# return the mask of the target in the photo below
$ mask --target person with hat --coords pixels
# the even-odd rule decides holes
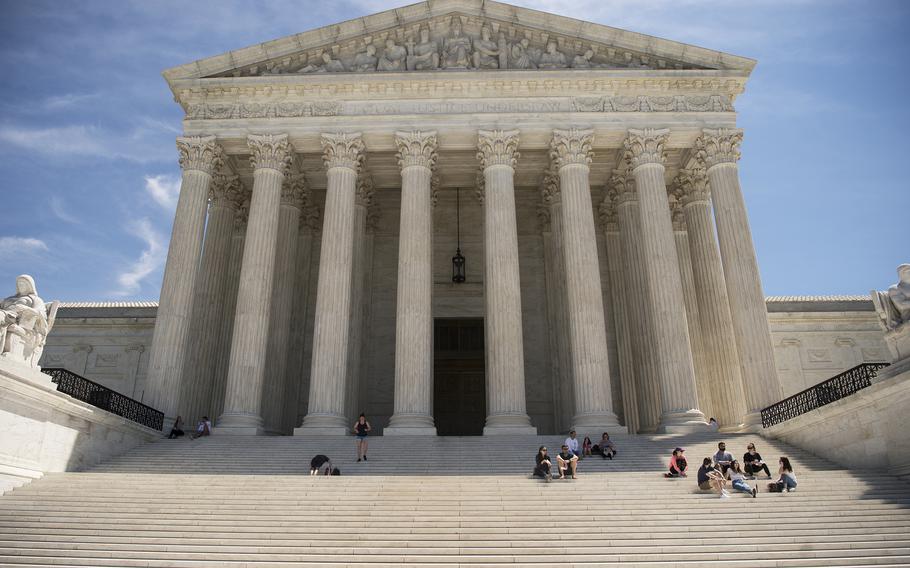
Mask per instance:
[[[678,447],[673,450],[670,460],[669,467],[669,473],[664,474],[666,478],[687,477],[687,461],[684,455],[685,449]]]

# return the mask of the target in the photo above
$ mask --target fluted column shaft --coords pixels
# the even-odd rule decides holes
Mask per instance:
[[[248,139],[254,173],[247,232],[242,262],[223,412],[216,429],[219,434],[255,435],[263,433],[263,421],[261,415],[262,393],[267,355],[269,323],[273,293],[273,280],[282,184],[292,156],[286,135],[250,135]]]
[[[186,412],[183,416],[186,424],[194,424],[203,416],[212,416],[212,388],[218,348],[218,334],[210,331],[218,329],[221,323],[221,313],[225,300],[227,272],[230,261],[235,216],[242,203],[242,191],[238,176],[217,175],[212,185],[211,200],[204,242],[192,327],[191,348],[188,357],[183,382],[186,404]]]
[[[436,435],[433,417],[433,331],[432,308],[432,203],[431,180],[436,158],[436,132],[398,132],[396,136],[402,180],[397,291],[394,413],[384,431],[385,435],[417,434]]]
[[[327,168],[327,183],[314,328],[308,411],[301,428],[295,430],[295,434],[348,434],[350,429],[345,414],[345,395],[350,329],[355,197],[359,172],[362,166],[364,146],[359,133],[351,134],[323,134],[324,161]]]
[[[740,363],[746,403],[746,416],[744,420],[747,427],[759,427],[761,409],[780,400],[781,390],[775,365],[764,296],[747,214],[739,180],[737,162],[742,135],[741,130],[706,130],[696,143],[699,156],[706,168],[711,192],[721,256]]]
[[[219,318],[219,325],[216,332],[218,345],[217,355],[215,360],[212,385],[211,412],[210,417],[220,417],[224,408],[225,389],[230,361],[231,343],[233,335],[234,322],[245,238],[248,207],[248,202],[235,214],[231,245],[229,265],[226,276],[224,296],[225,300],[221,308]]]
[[[617,206],[617,219],[620,231],[620,245],[623,267],[623,281],[626,294],[629,317],[632,353],[635,366],[636,390],[639,415],[639,432],[655,432],[659,424],[660,412],[660,391],[657,379],[657,363],[652,340],[653,318],[650,306],[647,273],[641,236],[641,219],[637,197],[634,188],[634,183],[630,179],[627,191],[619,196]]]
[[[205,225],[207,197],[214,173],[221,165],[221,149],[216,145],[214,136],[203,137],[177,138],[177,144],[183,174],[164,273],[151,349],[147,383],[148,404],[164,413],[167,421],[172,421],[181,411],[181,381],[188,345],[188,335]]]
[[[304,209],[298,238],[296,266],[297,270],[292,306],[293,313],[290,336],[290,345],[286,373],[282,431],[291,432],[300,425],[299,412],[301,406],[300,393],[308,394],[308,373],[309,367],[305,367],[305,346],[310,300],[310,286],[312,254],[316,218],[315,208],[309,204]]]
[[[739,360],[726,286],[707,194],[706,179],[702,176],[690,176],[681,184],[684,211],[688,231],[694,281],[708,369],[713,413],[722,429],[735,429],[741,424],[745,409]]]
[[[277,243],[273,281],[272,308],[270,318],[268,354],[263,392],[262,413],[267,433],[278,434],[282,432],[282,418],[291,321],[292,315],[291,307],[296,286],[296,265],[299,221],[302,204],[307,191],[303,174],[286,176],[282,189],[281,205],[279,211]]]
[[[349,421],[353,422],[360,412],[360,400],[361,364],[363,344],[364,298],[365,281],[364,283],[366,252],[366,230],[367,208],[372,198],[373,192],[372,179],[363,174],[360,181],[355,202],[353,249],[352,265],[353,275],[351,296],[352,312],[350,322],[350,345],[347,375],[347,404],[346,411]]]
[[[536,434],[536,428],[532,427],[526,409],[519,258],[514,189],[514,168],[519,156],[517,149],[519,142],[519,131],[479,131],[478,156],[483,170],[485,193],[484,203],[485,275],[485,326],[487,413],[484,435],[509,434]]]
[[[600,281],[594,221],[589,180],[589,165],[592,153],[593,131],[555,130],[551,146],[550,154],[558,173],[561,192],[563,240],[570,346],[574,383],[575,414],[573,421],[575,430],[601,431],[619,426],[613,412],[606,338],[605,319]]]
[[[630,159],[638,196],[642,230],[641,234],[648,281],[648,290],[654,325],[652,329],[654,344],[649,347],[655,352],[661,404],[660,430],[665,431],[683,431],[705,427],[705,418],[699,410],[691,345],[686,321],[685,304],[665,182],[663,147],[669,131],[631,130],[625,142]]]

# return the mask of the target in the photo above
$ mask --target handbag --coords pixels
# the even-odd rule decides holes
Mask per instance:
[[[778,492],[782,492],[783,488],[783,483],[779,482],[772,482],[768,484],[768,488],[769,492],[775,493]]]

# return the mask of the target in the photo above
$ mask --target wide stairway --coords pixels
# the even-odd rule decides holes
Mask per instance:
[[[910,484],[886,475],[845,470],[828,461],[757,436],[703,434],[697,435],[613,436],[620,450],[617,459],[587,458],[580,463],[578,480],[544,482],[528,477],[539,444],[556,452],[563,437],[449,438],[371,438],[368,462],[356,463],[352,438],[303,439],[290,437],[185,439],[152,443],[85,473],[52,474],[0,497],[0,565],[21,566],[263,567],[274,566],[566,566],[910,566]],[[744,453],[747,441],[754,441],[774,472],[778,455],[790,456],[800,484],[794,493],[770,494],[763,478],[757,499],[738,493],[727,499],[695,491],[694,469],[722,438],[736,458]],[[689,479],[669,480],[662,477],[670,450],[685,446],[691,470]],[[309,477],[309,460],[315,453],[326,453],[342,471],[341,477]]]

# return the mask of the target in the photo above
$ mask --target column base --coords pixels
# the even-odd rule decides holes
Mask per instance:
[[[383,429],[382,436],[436,436],[437,432],[435,426],[426,427],[412,426],[402,426],[400,427],[388,426]]]
[[[311,413],[306,415],[301,426],[294,429],[294,435],[299,436],[303,435],[307,436],[348,435],[352,434],[351,427],[347,424],[347,419],[339,414],[330,413],[318,414]]]
[[[212,435],[253,436],[265,435],[265,431],[263,421],[261,417],[253,414],[246,414],[224,413],[217,421],[217,426],[212,428]]]
[[[662,434],[667,433],[679,434],[706,432],[711,431],[705,417],[700,411],[694,409],[689,411],[666,413],[662,414],[657,432]]]
[[[600,439],[602,432],[616,431],[624,428],[619,424],[617,417],[612,412],[606,413],[580,415],[576,415],[573,419],[570,430],[575,430],[581,439],[587,434],[593,439]]]
[[[266,435],[266,431],[260,427],[251,426],[247,427],[239,426],[220,426],[218,427],[213,427],[210,433],[214,436],[261,436]]]
[[[760,410],[755,412],[750,412],[744,415],[739,432],[746,433],[761,433],[763,429]]]
[[[530,424],[530,419],[525,413],[520,414],[507,414],[491,415],[487,417],[485,426],[483,432],[483,436],[494,435],[537,435],[537,429]]]

